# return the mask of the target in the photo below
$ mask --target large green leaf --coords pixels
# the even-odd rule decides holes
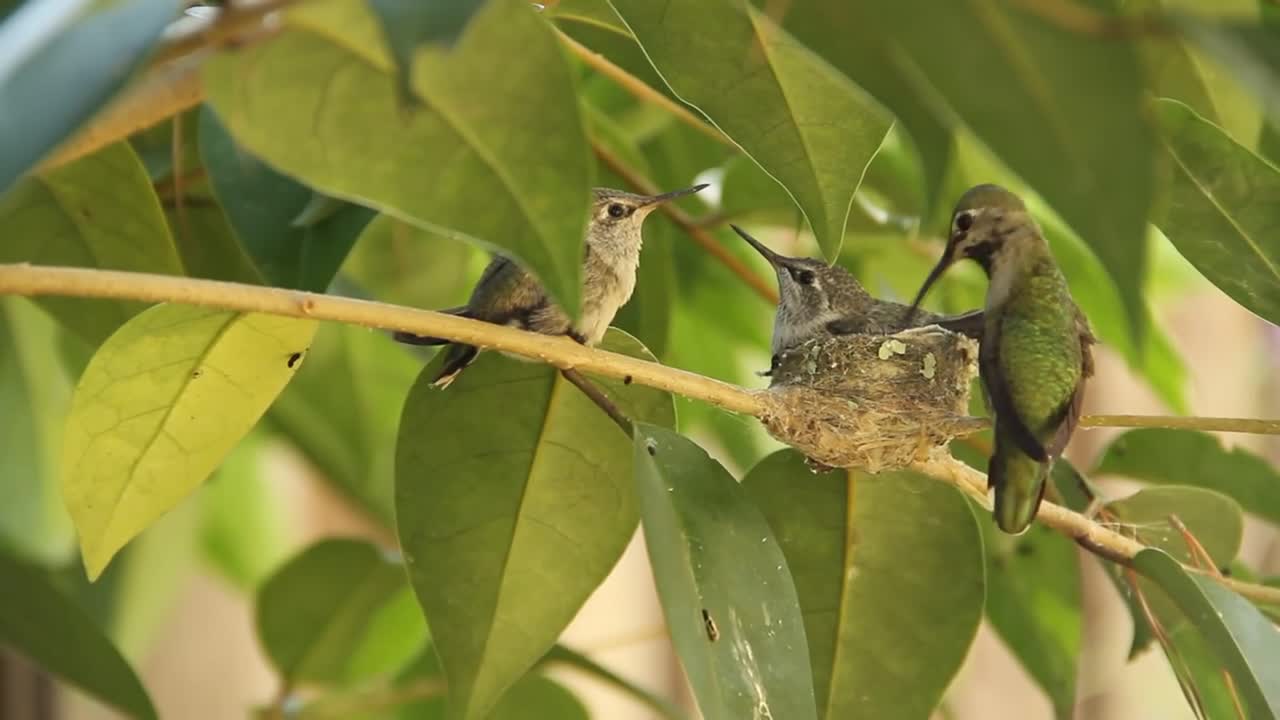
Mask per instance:
[[[238,147],[211,110],[207,107],[201,112],[199,131],[202,159],[220,203],[233,227],[265,279],[273,285],[319,292],[325,291],[356,240],[374,215],[373,210],[343,202],[327,216],[313,223],[296,222],[310,204],[314,195],[310,189],[276,172]]]
[[[971,509],[956,489],[909,472],[870,474],[840,470],[815,476],[794,450],[785,450],[769,456],[749,472],[742,485],[765,515],[787,557],[803,612],[819,706],[825,719],[894,717],[906,720],[929,718],[967,653],[981,619],[984,597],[984,560],[979,528]]]
[[[630,479],[631,456],[629,439],[586,397],[551,368],[486,353],[443,392],[430,385],[441,364],[439,358],[427,366],[405,400],[396,452],[396,522],[412,581],[448,676],[455,717],[483,718],[505,691],[548,651],[585,600],[610,571],[636,529],[637,513]],[[599,383],[627,417],[670,426],[675,422],[669,394],[612,380]],[[639,343],[615,330],[605,337],[604,348],[640,357],[649,356]]]
[[[62,493],[80,538],[84,563],[90,577],[96,579],[116,551],[204,481],[236,443],[250,430],[294,373],[315,332],[315,321],[221,311],[190,306],[162,305],[143,312],[105,341],[80,379],[73,398],[62,454]]]
[[[1118,285],[1132,325],[1140,337],[1146,321],[1141,287],[1145,277],[1145,225],[1152,198],[1156,148],[1142,103],[1145,82],[1136,49],[1130,43],[1106,42],[1062,28],[1035,14],[1006,3],[937,3],[930,0],[882,0],[866,3],[824,3],[806,0],[795,5],[829,4],[825,25],[797,36],[859,82],[869,69],[825,50],[833,43],[858,44],[856,38],[878,32],[885,50],[882,67],[887,77],[897,76],[901,85],[883,92],[862,84],[896,113],[908,91],[928,100],[934,114],[945,119],[949,110],[1048,201],[1093,249]],[[902,117],[909,131],[914,128],[911,119]]]
[[[117,143],[68,165],[25,179],[0,198],[0,226],[5,227],[5,241],[0,244],[0,261],[73,266],[181,275],[184,270],[145,170],[127,143]],[[38,301],[63,323],[95,346],[127,319],[146,307],[140,303],[49,297]]]
[[[1252,718],[1280,718],[1280,674],[1275,671],[1280,665],[1280,631],[1246,600],[1209,578],[1189,575],[1169,554],[1148,548],[1134,558],[1134,567],[1162,589],[1200,633],[1206,643],[1232,677],[1236,690]]]
[[[1275,209],[1280,201],[1280,170],[1227,136],[1222,130],[1177,101],[1161,100],[1156,103],[1164,135],[1164,146],[1169,159],[1166,194],[1156,223],[1177,248],[1203,275],[1241,305],[1272,323],[1280,324],[1280,239],[1276,234],[1280,218]]]
[[[1199,543],[1220,568],[1228,567],[1238,551],[1242,540],[1244,523],[1240,505],[1230,498],[1220,493],[1197,487],[1168,486],[1147,488],[1125,498],[1109,503],[1107,507],[1123,525],[1129,528],[1143,544],[1163,550],[1182,562],[1194,565],[1201,559],[1188,548],[1186,540],[1169,519],[1174,516],[1191,530]]]
[[[1155,428],[1130,430],[1117,437],[1103,452],[1092,474],[1118,474],[1151,483],[1194,486],[1216,491],[1232,498],[1245,510],[1280,525],[1280,473],[1266,460],[1242,448],[1225,449],[1216,437],[1199,431]]]
[[[107,5],[66,23],[66,13],[39,11],[37,7],[48,9],[48,3],[31,3],[0,25],[0,80],[0,138],[5,138],[0,154],[0,195],[12,187],[15,181],[95,113],[118,90],[185,4],[183,0],[125,0]]]
[[[634,435],[636,479],[646,543],[668,629],[704,718],[711,720],[746,718],[817,718],[804,621],[787,562],[766,521],[731,475],[693,442],[673,431],[638,423]]]
[[[70,402],[72,383],[60,363],[50,361],[57,356],[58,329],[51,319],[23,298],[0,298],[0,393],[0,417],[7,418],[5,430],[0,433],[0,497],[4,498],[0,519],[0,547],[11,547],[16,553],[53,565],[66,561],[75,544],[70,523],[57,491],[57,462],[64,418]]]
[[[415,52],[419,46],[434,43],[452,47],[468,22],[485,0],[467,0],[443,3],[414,0],[369,0],[370,6],[376,15],[397,65],[400,90],[404,99],[413,103],[412,84],[412,68]]]
[[[1043,526],[1034,526],[1025,534],[1016,538],[997,532],[992,522],[980,522],[987,549],[987,581],[986,616],[997,633],[1036,682],[1048,695],[1058,720],[1071,720],[1074,711],[1077,670],[1082,633],[1081,583],[1077,548],[1071,540]]]
[[[11,556],[0,547],[0,588],[7,588],[0,595],[0,644],[11,647],[54,675],[76,686],[127,716],[146,720],[157,717],[145,690],[119,652],[85,612],[56,588],[52,578],[42,570]]]
[[[523,0],[491,0],[477,13],[456,47],[420,49],[414,69],[414,89],[424,106],[405,116],[395,100],[393,69],[374,19],[360,4],[347,2],[308,3],[287,15],[285,31],[271,41],[216,58],[206,66],[204,78],[211,103],[238,143],[280,170],[327,194],[359,202],[449,236],[477,242],[515,256],[543,280],[554,297],[574,315],[577,309],[591,166],[571,68],[550,27]]]
[[[610,0],[667,83],[683,99],[700,110],[789,191],[804,212],[827,258],[838,255],[852,198],[891,125],[890,117],[875,101],[778,27],[768,16],[748,6],[744,11],[727,2],[680,0],[660,4],[642,0]]]
[[[287,685],[306,683],[337,684],[359,679],[353,669],[361,658],[359,650],[376,627],[378,614],[402,598],[413,606],[402,563],[367,542],[348,539],[332,539],[314,544],[287,562],[262,584],[257,596],[256,619],[258,634],[267,655]],[[384,665],[394,670],[420,652],[426,637],[420,615],[413,613],[410,623],[386,630],[404,641],[397,649],[382,645]]]

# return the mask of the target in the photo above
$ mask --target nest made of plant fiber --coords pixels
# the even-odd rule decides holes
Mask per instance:
[[[936,326],[913,328],[892,335],[858,334],[813,340],[783,352],[774,370],[770,389],[761,394],[767,406],[760,419],[774,437],[802,452],[813,461],[829,467],[853,467],[873,472],[903,468],[954,438],[983,428],[986,422],[968,415],[971,382],[977,372],[978,343]]]

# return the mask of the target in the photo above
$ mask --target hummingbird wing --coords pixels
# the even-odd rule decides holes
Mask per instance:
[[[1096,338],[1092,333],[1086,318],[1077,307],[1076,312],[1076,328],[1080,338],[1081,364],[1081,375],[1062,420],[1046,448],[1050,456],[1058,456],[1065,448],[1078,423],[1082,410],[1086,382],[1094,373],[1094,365],[1091,346],[1096,342]]]
[[[964,314],[942,317],[935,320],[930,324],[936,324],[950,331],[967,336],[976,340],[981,341],[985,326],[985,312],[981,310],[974,310]]]
[[[448,339],[417,335],[412,333],[401,331],[395,331],[392,336],[394,340],[405,344],[423,346],[431,346],[447,344],[452,342]],[[471,318],[472,316],[466,306],[457,307],[439,310],[438,312],[463,317]]]
[[[1019,416],[1006,380],[1007,374],[1001,362],[998,340],[1001,336],[1002,314],[995,314],[979,348],[979,363],[980,373],[999,427],[1020,450],[1038,462],[1045,462],[1050,457],[1045,447],[1027,425],[1024,419]]]

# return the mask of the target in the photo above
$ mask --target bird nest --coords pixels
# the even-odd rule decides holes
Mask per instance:
[[[814,340],[783,352],[773,372],[770,390],[760,393],[766,405],[760,419],[774,437],[804,453],[812,463],[830,467],[854,467],[873,472],[903,468],[954,438],[983,429],[985,421],[968,415],[971,382],[977,373],[977,342],[935,326],[909,329],[892,335],[858,334]]]

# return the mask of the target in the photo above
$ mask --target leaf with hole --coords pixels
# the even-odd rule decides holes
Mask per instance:
[[[635,531],[637,515],[631,481],[630,440],[584,395],[552,368],[485,353],[443,392],[430,384],[442,365],[439,357],[425,368],[405,400],[396,451],[396,522],[411,581],[429,624],[450,685],[455,718],[480,718],[549,650],[586,599],[610,571]],[[635,420],[674,425],[672,401],[667,393],[615,380],[597,382],[625,415]],[[605,349],[651,359],[640,343],[613,329],[602,343]]]
[[[968,652],[981,620],[984,598],[984,563],[980,533],[974,514],[958,491],[934,480],[906,472],[867,474],[854,471],[835,471],[814,475],[797,452],[787,449],[766,457],[747,474],[742,487],[767,520],[788,560],[803,616],[821,717],[831,720],[866,717],[929,718]]]
[[[415,59],[413,87],[423,106],[404,116],[395,98],[394,64],[387,53],[375,18],[358,2],[309,2],[287,13],[284,31],[272,40],[217,57],[205,66],[204,80],[210,102],[235,141],[278,170],[328,195],[354,201],[443,234],[511,254],[532,270],[569,314],[577,315],[584,233],[592,170],[571,67],[550,26],[523,0],[489,0],[476,14],[456,46],[420,48]]]
[[[293,375],[314,334],[316,321],[220,311],[191,306],[159,305],[135,317],[104,342],[81,377],[72,400],[62,451],[62,494],[78,532],[84,563],[90,577],[95,579],[122,546],[198,487],[257,421]]]
[[[805,623],[784,554],[765,519],[731,475],[695,443],[672,431],[638,423],[634,435],[635,471],[646,545],[669,633],[705,720],[735,720],[739,718],[817,718]]]

